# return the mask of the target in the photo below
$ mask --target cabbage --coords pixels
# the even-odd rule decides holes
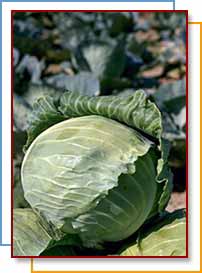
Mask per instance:
[[[144,91],[138,90],[132,95],[124,97],[109,96],[105,97],[89,97],[70,92],[64,93],[59,100],[55,101],[50,97],[42,98],[35,104],[28,133],[27,150],[22,164],[21,173],[22,184],[25,198],[33,210],[24,213],[30,214],[30,223],[26,225],[20,230],[15,234],[14,243],[22,248],[13,246],[15,255],[39,255],[53,240],[60,240],[66,236],[76,235],[80,238],[82,246],[87,247],[102,248],[106,242],[117,242],[125,239],[136,232],[145,224],[164,210],[168,202],[172,188],[172,175],[167,165],[167,159],[169,151],[169,145],[162,137],[162,124],[160,112],[156,106],[146,98]],[[44,232],[48,234],[41,247],[33,247],[31,254],[27,249],[26,244],[39,244],[34,240],[35,232],[43,236]],[[17,211],[13,229],[17,229],[18,218],[21,217]],[[29,229],[33,222],[33,231]],[[41,222],[40,226],[35,224]]]
[[[124,248],[126,249],[121,251],[120,256],[186,256],[186,219],[185,210],[181,209],[170,213],[165,213],[163,216],[159,218],[157,222],[148,228],[148,230],[143,230],[139,232],[139,238],[129,246]]]

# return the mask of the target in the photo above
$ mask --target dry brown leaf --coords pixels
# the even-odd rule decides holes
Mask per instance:
[[[167,73],[167,77],[174,79],[176,79],[176,80],[180,78],[181,77],[181,73],[179,68],[177,68],[172,70],[168,72]]]
[[[57,74],[63,71],[63,68],[58,64],[50,64],[45,71],[45,74]]]
[[[53,23],[47,16],[43,16],[42,19],[44,26],[49,27],[53,27]]]
[[[137,42],[141,43],[146,41],[147,42],[154,42],[158,40],[159,40],[160,37],[157,31],[153,29],[150,29],[150,30],[146,32],[144,31],[139,31],[135,33],[135,37],[137,41]]]
[[[141,72],[140,75],[145,78],[148,78],[159,77],[164,73],[164,69],[163,65],[159,64],[152,68]]]
[[[67,75],[73,76],[74,75],[74,71],[70,68],[64,68],[63,72],[64,71]]]
[[[186,192],[179,193],[175,192],[173,194],[172,192],[171,198],[166,209],[167,211],[171,212],[177,209],[186,208]]]
[[[159,81],[160,84],[164,84],[173,83],[177,80],[169,78],[160,78]]]

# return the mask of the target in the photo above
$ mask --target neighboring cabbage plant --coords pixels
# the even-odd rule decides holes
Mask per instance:
[[[143,229],[139,231],[138,238],[135,242],[132,243],[128,246],[124,246],[124,250],[121,251],[120,255],[123,256],[186,256],[186,239],[185,241],[186,233],[186,225],[185,210],[183,209],[174,211],[173,213],[168,213],[166,212],[153,223],[149,225],[144,227]]]
[[[43,251],[50,249],[56,245],[60,244],[68,249],[69,241],[81,249],[105,249],[107,244],[118,244],[122,249],[121,243],[131,236],[135,236],[145,225],[149,225],[163,213],[169,200],[172,187],[172,175],[167,165],[167,160],[169,153],[169,145],[162,137],[162,123],[161,114],[155,104],[150,102],[143,91],[139,90],[132,95],[124,97],[113,96],[87,97],[74,92],[66,92],[59,98],[43,97],[34,104],[28,132],[28,139],[25,149],[26,151],[21,170],[21,177],[24,196],[31,208],[14,210],[14,256],[34,256],[43,255]],[[183,232],[182,237],[184,249],[185,237]],[[185,255],[183,251],[175,253]],[[139,255],[134,250],[134,255]],[[161,255],[160,251],[155,254]],[[170,254],[175,255],[174,251]]]

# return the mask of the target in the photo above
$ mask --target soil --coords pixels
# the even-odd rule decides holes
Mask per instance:
[[[186,208],[186,192],[173,192],[171,196],[171,198],[166,209],[167,210],[170,212],[171,212],[177,209]]]

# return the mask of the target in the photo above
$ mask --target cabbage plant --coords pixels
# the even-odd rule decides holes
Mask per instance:
[[[14,256],[37,256],[61,241],[63,246],[65,240],[76,237],[80,248],[103,249],[110,243],[119,243],[136,234],[146,225],[151,223],[163,213],[169,200],[172,187],[172,175],[167,164],[167,160],[169,153],[169,143],[162,138],[162,121],[161,114],[156,105],[147,99],[143,90],[137,90],[133,95],[121,97],[113,96],[87,97],[74,92],[65,92],[58,98],[44,97],[35,102],[28,131],[28,138],[21,170],[21,180],[24,193],[24,197],[29,204],[30,208],[14,210]],[[185,241],[185,233],[182,236]],[[71,244],[76,242],[72,239]]]
[[[120,252],[120,256],[186,256],[186,242],[185,238],[186,230],[186,215],[184,209],[174,211],[173,213],[168,213],[166,212],[153,223],[141,230],[138,235],[138,240],[135,242],[131,242],[130,245],[124,247]]]

